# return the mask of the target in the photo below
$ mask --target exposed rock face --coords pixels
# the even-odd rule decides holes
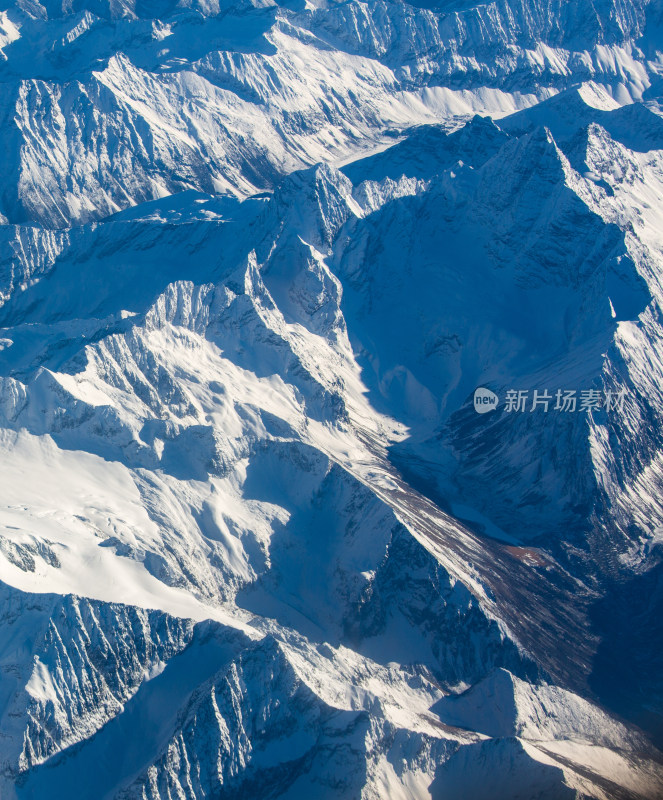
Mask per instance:
[[[168,798],[657,798],[662,790],[661,594],[663,342],[663,127],[659,98],[661,4],[641,2],[349,3],[18,3],[0,14],[0,140],[3,144],[0,274],[0,795],[20,800],[62,797],[161,800]],[[476,415],[471,398],[479,385],[499,396],[496,412]],[[575,411],[554,409],[556,390],[577,392]],[[525,409],[507,411],[508,392],[527,392]],[[533,403],[533,391],[550,393],[548,410]],[[618,405],[580,403],[592,397],[620,399]]]

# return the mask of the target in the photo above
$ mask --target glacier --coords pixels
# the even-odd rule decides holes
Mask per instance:
[[[10,800],[320,799],[468,800],[657,798],[663,794],[663,572],[663,5],[657,0],[370,0],[74,0],[16,0],[0,10],[0,237],[0,797]],[[471,398],[478,385],[495,391],[572,389],[624,395],[622,410],[475,414]]]

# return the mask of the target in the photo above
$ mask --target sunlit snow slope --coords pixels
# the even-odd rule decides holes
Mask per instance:
[[[663,5],[645,0],[454,2],[135,2],[22,3],[0,12],[0,236],[0,797],[12,800],[123,800],[297,798],[479,800],[657,798],[663,794],[663,566],[663,89]],[[622,410],[506,412],[506,391],[558,389],[624,393]],[[471,402],[476,386],[488,386],[503,400],[496,412],[478,416]]]

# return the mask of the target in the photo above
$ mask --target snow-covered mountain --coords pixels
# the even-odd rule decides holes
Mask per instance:
[[[273,187],[285,173],[322,161],[349,159],[362,150],[383,146],[414,125],[451,120],[473,111],[502,115],[584,80],[599,80],[621,102],[637,99],[658,79],[659,57],[649,35],[661,12],[645,2],[557,2],[443,3],[440,10],[419,8],[399,2],[274,3],[270,0],[224,4],[179,2],[45,3],[22,0],[0,15],[0,80],[4,86],[0,112],[0,144],[8,156],[3,164],[0,212],[10,223],[36,223],[51,229],[94,220],[137,203],[189,189],[242,196]]]
[[[658,798],[663,792],[662,577],[663,487],[663,7],[657,0],[504,0],[500,2],[181,2],[43,3],[21,0],[0,13],[0,139],[3,144],[0,236],[0,797],[18,800],[164,800],[168,798],[386,798],[403,799]],[[613,409],[530,410],[534,390],[622,398]],[[481,385],[501,398],[495,413],[476,414],[472,394]],[[506,396],[527,391],[527,411],[507,411]]]

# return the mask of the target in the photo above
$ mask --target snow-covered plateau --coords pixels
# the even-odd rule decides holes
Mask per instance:
[[[0,12],[0,800],[656,800],[663,796],[663,0],[113,0],[15,0]],[[558,390],[622,399],[618,405],[558,410],[532,406],[532,394]],[[472,396],[481,386],[500,397],[496,412],[476,414]],[[527,409],[508,411],[506,396],[528,392]]]

